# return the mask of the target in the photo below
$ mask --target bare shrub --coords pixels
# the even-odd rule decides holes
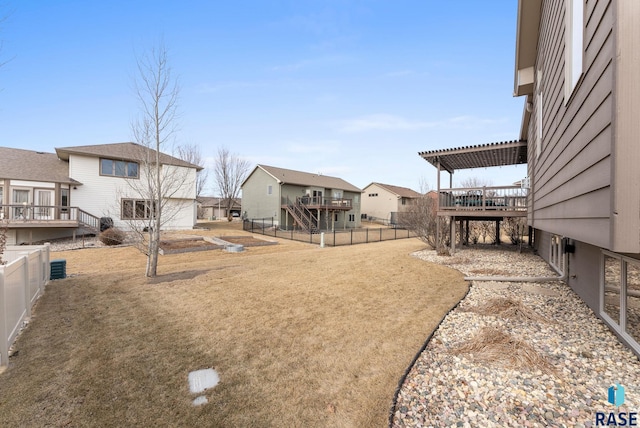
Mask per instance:
[[[511,217],[506,219],[503,223],[503,227],[502,228],[504,232],[509,238],[511,243],[515,245],[523,242],[523,236],[527,226],[526,219],[522,218]]]
[[[430,246],[438,251],[438,255],[449,255],[448,248],[450,246],[449,231],[450,224],[448,218],[439,218],[436,213],[437,201],[434,197],[427,193],[416,199],[415,203],[403,216],[403,221],[409,229],[415,233],[417,237]],[[440,222],[440,230],[439,243],[437,237],[437,230],[438,222]]]
[[[535,349],[525,342],[495,328],[491,327],[484,327],[470,340],[453,348],[449,352],[454,355],[466,354],[469,359],[477,363],[484,364],[499,364],[503,367],[514,369],[540,370],[548,374],[556,375],[556,369],[546,358],[538,353]]]
[[[119,245],[123,243],[126,237],[124,232],[116,228],[112,227],[101,232],[99,236],[99,240],[105,245],[110,246]]]

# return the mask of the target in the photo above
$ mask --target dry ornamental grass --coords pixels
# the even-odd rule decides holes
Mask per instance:
[[[550,322],[550,320],[539,315],[534,311],[525,305],[519,300],[515,300],[508,298],[495,298],[489,300],[484,304],[468,308],[466,311],[488,316],[496,316],[507,319],[523,321]]]
[[[545,373],[550,374],[556,374],[556,369],[549,361],[528,344],[522,340],[515,338],[509,334],[492,327],[483,327],[472,339],[451,349],[450,353],[454,355],[465,355],[471,360],[477,363],[484,364],[496,364],[508,368],[523,370],[540,370]]]
[[[10,358],[10,366],[0,377],[0,426],[354,426],[384,426],[399,379],[426,338],[447,311],[461,299],[468,287],[459,272],[408,256],[424,246],[416,238],[363,245],[322,249],[315,245],[278,239],[278,245],[251,247],[240,253],[208,251],[160,256],[158,278],[144,279],[145,257],[132,247],[98,248],[52,253],[52,259],[65,259],[69,278],[51,282],[37,305],[31,322],[16,343],[17,354]],[[194,408],[186,379],[190,371],[213,367],[220,373],[220,384],[204,393],[209,403]],[[252,236],[222,221],[212,231],[193,231],[193,236]]]

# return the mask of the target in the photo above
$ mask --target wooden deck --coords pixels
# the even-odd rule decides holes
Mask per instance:
[[[93,229],[99,229],[99,219],[76,207],[60,206],[39,206],[27,204],[0,205],[0,221],[9,229],[53,228],[70,228],[87,227]]]
[[[483,220],[510,217],[527,217],[527,190],[517,186],[494,186],[490,187],[458,188],[440,189],[437,216],[452,216]]]
[[[353,209],[352,199],[338,198],[314,197],[310,196],[306,197],[300,197],[300,202],[308,209],[312,210],[331,211],[349,211]],[[286,208],[288,201],[283,198],[282,207]]]

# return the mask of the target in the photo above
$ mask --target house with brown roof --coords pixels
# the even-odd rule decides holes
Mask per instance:
[[[361,196],[362,190],[340,178],[262,165],[257,165],[242,184],[242,205],[243,217],[249,219],[271,219],[277,227],[288,230],[297,229],[311,231],[344,229],[361,227]]]
[[[198,210],[198,219],[226,219],[229,215],[240,218],[242,209],[241,202],[241,198],[234,198],[232,201],[231,207],[227,213],[227,201],[223,198],[202,196],[197,198]]]
[[[410,211],[411,207],[415,206],[416,202],[422,195],[414,190],[404,187],[372,182],[363,189],[362,202],[362,212],[364,217],[372,221],[377,221],[386,224],[397,225],[402,223],[402,217],[404,213]]]
[[[156,152],[134,143],[117,143],[98,145],[57,148],[55,154],[4,147],[0,147],[0,217],[6,222],[8,229],[7,241],[10,245],[58,238],[72,235],[80,228],[89,233],[98,233],[101,227],[100,220],[109,218],[114,225],[126,230],[138,222],[142,223],[149,219],[149,198],[141,191],[148,176],[144,166],[155,164]],[[194,226],[196,219],[195,176],[200,167],[165,154],[159,153],[163,174],[167,180],[166,205],[172,214],[165,226],[169,229],[189,229]]]

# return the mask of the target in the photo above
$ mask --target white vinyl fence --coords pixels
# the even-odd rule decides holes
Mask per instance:
[[[8,263],[0,267],[0,366],[7,366],[9,349],[25,322],[31,317],[31,308],[39,296],[43,294],[50,275],[50,257],[49,244],[41,246],[7,246],[3,254],[3,260]]]

